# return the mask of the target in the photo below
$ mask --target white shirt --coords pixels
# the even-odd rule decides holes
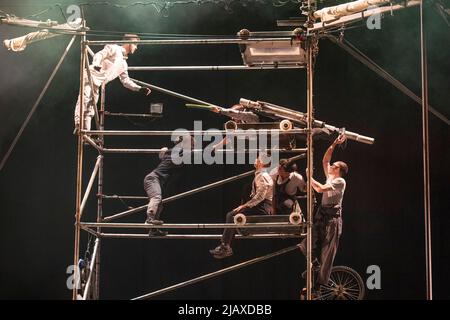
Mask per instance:
[[[126,51],[122,46],[111,44],[112,45],[107,45],[100,51],[95,54],[93,58],[93,62],[90,68],[93,81],[96,86],[100,86],[104,83],[105,84],[119,77],[120,81],[122,82],[123,86],[133,91],[139,91],[141,87],[132,81],[129,77],[127,69],[128,69],[128,65],[126,61]],[[93,67],[101,67],[100,71],[95,70]]]
[[[276,184],[280,185],[284,183],[289,179],[289,182],[286,184],[285,191],[288,195],[295,195],[298,191],[305,192],[306,186],[306,184],[301,174],[300,174],[296,172],[291,172],[288,178],[283,180],[278,174],[278,167],[275,167],[270,173],[270,175],[275,183],[275,179],[277,179]]]
[[[253,207],[265,200],[272,201],[273,191],[273,182],[269,174],[264,170],[262,169],[255,172],[255,177],[253,183],[252,189],[251,198],[245,205],[248,207]]]

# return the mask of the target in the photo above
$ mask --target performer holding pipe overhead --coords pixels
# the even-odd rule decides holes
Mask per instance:
[[[179,138],[175,143],[174,149],[162,148],[159,157],[161,161],[158,166],[145,177],[144,182],[144,187],[149,199],[149,203],[147,209],[147,218],[145,224],[162,225],[163,221],[159,220],[162,210],[163,210],[162,199],[163,190],[168,183],[176,174],[180,173],[180,169],[183,167],[183,163],[177,164],[174,162],[172,149],[173,151],[177,147],[176,156],[182,158],[184,154],[191,152],[194,140],[190,135],[186,135]],[[165,236],[167,232],[157,229],[150,229],[149,236]]]
[[[253,183],[252,191],[250,200],[244,204],[227,213],[226,218],[226,223],[234,223],[234,215],[241,213],[245,215],[268,215],[273,213],[271,212],[272,206],[272,192],[273,183],[270,175],[266,172],[266,168],[270,166],[270,159],[265,153],[260,153],[254,164],[255,168],[255,176]],[[231,243],[234,238],[236,230],[231,228],[229,229],[225,229],[222,236],[221,244],[209,252],[215,257],[213,258],[220,259],[225,258],[233,254]]]
[[[346,186],[346,182],[344,178],[348,172],[348,167],[346,163],[341,161],[337,161],[330,165],[330,161],[334,150],[336,146],[342,144],[346,139],[345,135],[340,135],[329,147],[324,155],[322,163],[324,172],[327,179],[325,184],[321,184],[312,178],[311,183],[315,191],[322,194],[321,204],[317,210],[314,217],[313,226],[312,252],[313,254],[313,270],[317,272],[315,283],[316,288],[320,286],[328,283],[333,263],[337,250],[342,229],[342,202]],[[301,251],[306,257],[306,237],[299,245]]]
[[[128,89],[134,91],[138,91],[148,96],[152,91],[148,88],[139,86],[129,78],[128,71],[128,65],[126,61],[129,55],[134,53],[137,49],[137,44],[130,43],[121,45],[111,44],[107,45],[93,56],[93,64],[89,67],[92,80],[93,88],[91,87],[88,74],[84,69],[83,111],[84,129],[91,130],[91,120],[95,113],[94,108],[97,104],[99,96],[99,88],[104,84],[106,84],[118,77],[124,86]],[[79,95],[75,110],[74,118],[76,130],[80,128],[80,97]],[[140,40],[139,36],[132,34],[125,34],[122,40]]]
[[[270,173],[274,183],[273,190],[274,191],[272,200],[273,206],[273,213],[275,214],[288,215],[292,213],[297,205],[299,206],[296,196],[298,191],[306,192],[306,184],[301,174],[297,172],[297,167],[295,163],[291,162],[287,159],[281,159],[278,167],[274,168]]]

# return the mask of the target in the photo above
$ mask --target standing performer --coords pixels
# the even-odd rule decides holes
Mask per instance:
[[[183,163],[177,164],[174,162],[172,150],[165,147],[161,149],[159,156],[161,161],[157,167],[144,178],[144,187],[149,199],[149,203],[147,209],[147,218],[145,224],[162,225],[163,221],[159,219],[163,209],[162,200],[162,196],[164,188],[168,183],[170,179],[180,172],[180,170],[183,166]],[[190,152],[193,144],[193,140],[189,135],[181,137],[175,142],[179,152],[176,156],[182,157],[184,153]],[[157,229],[150,229],[149,236],[165,236],[167,232]]]
[[[267,215],[271,214],[272,204],[272,192],[273,183],[270,176],[265,169],[270,166],[270,162],[269,157],[265,154],[261,153],[254,163],[255,169],[255,177],[253,181],[252,193],[251,194],[251,199],[244,204],[227,213],[226,218],[226,223],[234,223],[234,215],[241,213],[245,215]],[[217,259],[221,259],[232,255],[233,253],[231,246],[231,243],[236,233],[235,229],[230,228],[224,230],[222,237],[221,244],[209,252]]]
[[[346,186],[346,182],[344,178],[348,172],[348,167],[346,163],[341,161],[337,161],[330,165],[330,161],[334,150],[336,146],[342,144],[346,139],[345,135],[340,135],[329,147],[324,155],[322,163],[324,172],[327,179],[325,184],[321,184],[312,178],[311,183],[315,191],[322,194],[322,199],[321,204],[317,210],[314,219],[312,244],[313,256],[313,269],[318,272],[315,283],[316,288],[328,283],[333,263],[337,250],[340,236],[342,232],[342,202]],[[306,238],[299,245],[301,251],[306,257]]]
[[[134,53],[137,49],[137,44],[129,43],[121,46],[114,44],[107,45],[93,56],[93,64],[89,67],[92,80],[93,88],[91,87],[87,71],[83,70],[84,75],[83,108],[84,130],[91,130],[91,120],[95,113],[94,108],[97,104],[99,96],[99,88],[104,84],[106,84],[118,77],[124,86],[130,90],[135,91],[139,91],[147,96],[152,91],[148,88],[139,86],[130,79],[128,73],[128,65],[126,61],[129,55]],[[80,129],[80,95],[76,105],[74,117],[75,125],[75,130]],[[126,34],[122,40],[131,40],[136,41],[140,40],[139,36],[132,34]]]
[[[287,159],[281,159],[278,167],[274,168],[270,173],[274,184],[273,191],[274,191],[272,200],[273,206],[273,214],[279,214],[288,215],[292,213],[295,208],[299,206],[296,196],[298,191],[302,192],[306,192],[306,184],[301,174],[295,171],[297,168],[295,163],[291,162]]]

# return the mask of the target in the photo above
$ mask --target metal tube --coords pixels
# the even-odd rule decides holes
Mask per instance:
[[[168,292],[205,280],[212,278],[231,271],[239,269],[243,267],[257,263],[289,252],[294,250],[298,250],[298,246],[291,246],[275,252],[237,264],[214,272],[206,274],[202,276],[174,285],[134,298],[133,300],[141,300],[146,299]]]
[[[103,198],[99,195],[103,195],[103,186],[104,164],[104,158],[102,155],[100,161],[98,177],[98,200],[97,219],[97,223],[102,222],[103,212]],[[98,238],[99,245],[96,263],[95,272],[95,293],[94,298],[99,301],[100,287],[100,279],[101,257],[101,240],[102,239]],[[106,95],[105,84],[102,84],[101,89],[100,112],[100,125],[99,129],[104,131],[105,111],[105,107]],[[99,137],[99,144],[102,149],[104,146],[104,137]],[[101,232],[101,228],[97,228],[97,233],[100,234]]]
[[[307,166],[308,170],[307,175],[307,224],[306,223],[307,230],[306,235],[307,233],[307,258],[306,268],[307,276],[306,282],[307,294],[307,300],[311,300],[312,298],[313,275],[311,270],[312,264],[312,234],[313,230],[312,226],[313,222],[313,195],[312,182],[314,164],[313,141],[312,130],[314,122],[313,116],[314,112],[313,97],[313,74],[314,70],[313,65],[313,55],[312,42],[317,40],[310,37],[307,41],[307,78],[307,127],[308,131],[307,136]]]
[[[93,130],[89,131],[85,130],[82,132],[87,135],[112,136],[170,136],[174,134],[207,135],[205,136],[224,134],[222,135],[239,136],[245,136],[250,134],[244,130],[229,131],[227,130],[209,130],[187,130],[183,131],[179,130],[177,131],[173,130],[165,131],[129,131],[107,130]],[[257,130],[251,130],[256,133],[265,134],[305,134],[307,129],[293,129],[288,131],[276,129],[261,129]]]
[[[301,227],[303,224],[293,225],[289,222],[279,223],[281,222],[273,223],[247,223],[244,225],[238,225],[230,223],[226,223],[186,224],[169,224],[157,225],[141,223],[99,223],[81,222],[80,225],[84,228],[94,228],[98,227],[107,228],[119,228],[142,229],[237,229],[250,229],[259,228],[274,227],[281,228],[290,227],[288,228],[297,227]]]
[[[302,126],[306,126],[308,119],[308,115],[304,113],[280,106],[270,103],[262,101],[252,101],[247,99],[241,98],[239,103],[251,109],[267,112],[271,113],[278,117],[287,119],[293,122]],[[345,131],[345,136],[349,139],[359,142],[370,144],[374,144],[374,138],[369,137],[365,136],[349,131]],[[329,125],[322,121],[317,120],[313,120],[313,127],[318,128],[325,128],[333,132],[339,132],[340,129],[331,125]],[[292,132],[290,131],[284,131],[287,132]]]
[[[111,233],[101,233],[99,236],[102,238],[108,238],[131,239],[165,239],[169,240],[180,239],[189,239],[193,240],[197,239],[204,240],[220,240],[223,236],[220,234],[213,235],[211,234],[192,234],[188,235],[180,234],[168,234],[165,236],[150,237],[147,233],[143,234],[133,234]],[[244,236],[237,234],[235,237],[238,239],[282,239],[301,238],[305,236],[304,234],[295,235],[293,234],[261,234]]]
[[[98,146],[95,141],[88,136],[87,135],[83,135],[83,139],[86,141],[92,146],[100,153],[104,152],[103,151],[102,147]]]
[[[96,264],[98,250],[99,244],[99,239],[97,238],[95,242],[95,244],[93,252],[93,259],[92,259],[89,267],[90,269],[90,271],[88,279],[86,283],[85,290],[83,296],[83,300],[86,300],[91,286],[92,275],[94,271],[94,264]]]
[[[422,0],[420,7],[420,27],[421,31],[420,35],[421,55],[422,100],[422,128],[423,150],[423,183],[424,213],[425,259],[426,271],[426,294],[427,300],[433,300],[433,286],[432,263],[432,241],[431,218],[430,190],[429,155],[429,121],[428,116],[429,112],[428,99],[428,86],[427,63],[427,59],[426,36],[424,27],[425,19],[424,4]]]
[[[61,57],[50,76],[45,85],[31,109],[22,125],[8,150],[4,156],[0,164],[0,171],[2,170],[9,157],[22,134],[28,123],[49,87],[54,77],[59,69],[72,45],[77,37],[73,36],[70,41],[63,53]]]
[[[80,78],[80,109],[79,107],[80,115],[80,129],[78,133],[77,151],[77,173],[76,196],[75,230],[74,249],[74,260],[73,265],[75,266],[74,271],[74,279],[80,279],[78,267],[79,253],[80,231],[81,209],[82,176],[83,170],[83,137],[80,131],[84,129],[83,113],[84,93],[84,79],[83,74],[85,66],[85,62],[84,55],[87,53],[83,41],[87,39],[85,31],[81,37]],[[72,292],[72,299],[77,301],[77,293],[78,289],[76,285],[75,285]],[[83,8],[81,8],[83,17],[83,27],[87,26],[84,17]]]
[[[342,17],[336,20],[334,20],[328,23],[326,22],[321,22],[315,23],[313,27],[307,29],[308,34],[315,33],[318,31],[321,31],[325,29],[336,28],[345,26],[348,23],[359,21],[369,17],[375,14],[381,14],[385,12],[389,12],[398,10],[419,5],[422,1],[418,0],[416,1],[408,1],[405,5],[399,4],[386,6],[368,10],[350,15]]]
[[[279,152],[282,153],[293,153],[306,152],[306,148],[299,149],[248,149],[244,150],[224,149],[218,149],[214,151],[217,153],[253,153],[265,151]],[[141,153],[148,154],[159,154],[161,151],[161,149],[113,149],[105,148],[100,150],[104,153],[120,153],[137,154]],[[202,153],[205,151],[202,149],[191,150],[192,153]]]
[[[255,171],[253,170],[235,176],[218,181],[195,189],[176,195],[167,198],[162,200],[162,205],[172,201],[203,191],[216,187],[220,186],[227,183],[252,175]],[[144,205],[139,207],[128,210],[124,212],[120,213],[104,218],[103,221],[106,222],[121,218],[129,215],[146,209],[148,205]],[[305,158],[305,154],[302,154],[289,158],[290,161],[294,161],[300,159]]]
[[[80,219],[84,211],[84,208],[88,198],[94,182],[98,171],[101,159],[99,155],[97,158],[97,160],[92,173],[85,192],[82,201],[80,209]]]
[[[304,66],[300,65],[294,65],[290,66],[284,65],[261,65],[253,66],[237,65],[233,66],[228,66],[143,66],[129,67],[128,70],[131,71],[224,71],[247,70],[256,70],[279,69],[304,69]]]
[[[290,41],[293,39],[290,37],[283,38],[263,38],[247,39],[245,40],[237,38],[235,39],[166,39],[144,40],[128,40],[106,41],[85,41],[85,44],[99,46],[97,45],[118,44],[123,44],[132,43],[138,45],[185,45],[200,44],[198,45],[207,44],[247,44],[264,42],[281,41]]]

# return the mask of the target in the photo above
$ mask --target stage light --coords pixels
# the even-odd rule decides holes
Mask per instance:
[[[163,104],[161,103],[151,103],[150,108],[150,113],[153,114],[157,114],[159,115],[163,113]]]

